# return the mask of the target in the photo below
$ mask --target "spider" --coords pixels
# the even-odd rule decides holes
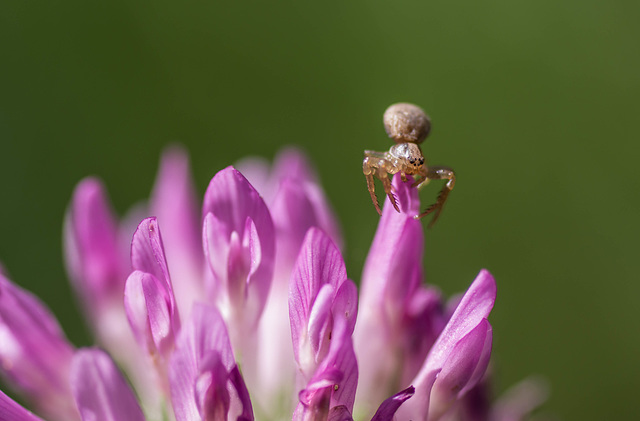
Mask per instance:
[[[407,103],[399,103],[389,106],[382,117],[387,135],[394,140],[395,144],[387,152],[380,152],[368,150],[364,150],[363,170],[371,198],[378,213],[383,215],[375,193],[374,176],[382,182],[385,192],[396,211],[400,211],[388,174],[400,173],[403,182],[407,181],[407,175],[415,175],[415,180],[412,186],[416,186],[419,190],[428,184],[430,180],[448,180],[441,190],[435,203],[413,218],[420,219],[429,214],[435,213],[428,226],[431,227],[439,217],[448,196],[455,184],[455,174],[453,170],[447,167],[437,166],[428,167],[419,145],[429,134],[431,126],[430,119],[420,107]]]

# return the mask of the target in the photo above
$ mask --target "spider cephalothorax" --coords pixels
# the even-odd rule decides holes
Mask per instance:
[[[378,213],[382,214],[375,192],[374,176],[382,181],[384,189],[396,211],[400,212],[388,175],[400,173],[403,181],[407,181],[406,175],[415,175],[413,185],[420,189],[426,185],[431,180],[448,180],[442,189],[435,204],[431,205],[423,212],[414,217],[421,218],[433,212],[434,216],[429,226],[433,225],[439,216],[449,193],[455,185],[455,174],[450,168],[438,166],[428,167],[419,145],[429,134],[431,126],[429,118],[420,107],[407,103],[399,103],[390,106],[385,112],[383,119],[386,132],[396,143],[386,152],[380,152],[367,150],[364,152],[363,171],[367,180],[367,185],[373,202]]]

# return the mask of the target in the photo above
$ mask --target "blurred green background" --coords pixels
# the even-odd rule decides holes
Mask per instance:
[[[482,266],[491,269],[498,282],[498,300],[492,316],[497,393],[532,373],[547,377],[553,390],[544,410],[564,420],[635,419],[640,386],[640,352],[638,258],[638,130],[640,87],[640,2],[592,0],[466,1],[237,2],[195,1],[4,1],[0,7],[0,197],[0,258],[13,280],[38,294],[51,307],[76,345],[91,343],[63,272],[61,244],[62,217],[76,182],[92,173],[104,179],[115,208],[121,215],[134,203],[148,197],[163,146],[178,141],[188,148],[200,194],[216,171],[248,154],[271,158],[285,144],[301,145],[313,159],[343,227],[349,276],[358,280],[378,219],[367,193],[361,166],[363,149],[386,150],[391,144],[380,123],[383,111],[392,102],[407,101],[421,105],[432,117],[433,130],[423,149],[430,163],[455,167],[459,180],[440,221],[426,233],[425,263],[428,280],[450,294],[465,289]],[[422,193],[424,203],[434,199],[438,187],[431,186]]]

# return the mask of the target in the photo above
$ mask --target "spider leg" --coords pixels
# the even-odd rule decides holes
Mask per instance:
[[[400,210],[395,196],[392,191],[393,188],[390,180],[387,174],[388,173],[381,169],[378,172],[378,178],[382,181],[385,192],[389,198],[390,201],[396,211],[400,214]]]
[[[366,178],[368,190],[375,208],[379,215],[382,215],[382,211],[379,205],[378,199],[375,193],[375,186],[373,174],[376,173],[375,167],[376,169],[377,159],[374,157],[366,156],[363,162],[363,172]],[[365,151],[365,155],[366,153],[372,151]]]
[[[414,182],[411,187],[416,187],[420,190],[421,189],[428,184],[430,180],[427,176],[428,172],[426,165],[420,168],[420,172],[414,177]]]
[[[375,188],[374,179],[372,174],[365,174],[368,189],[373,203],[379,215],[383,215],[379,205],[378,199],[375,193]]]
[[[418,189],[429,180],[448,180],[441,190],[437,198],[436,202],[428,207],[421,213],[414,218],[420,219],[429,214],[434,212],[434,215],[428,226],[430,229],[439,217],[449,194],[455,185],[455,175],[454,171],[446,167],[430,167],[425,178],[418,186]]]
[[[366,150],[363,162],[363,172],[367,181],[367,186],[373,203],[378,213],[382,216],[382,212],[375,191],[374,176],[382,182],[385,192],[389,198],[393,206],[397,212],[400,212],[396,197],[392,192],[393,188],[388,176],[389,173],[393,174],[398,171],[395,166],[386,159],[385,160],[386,153]]]

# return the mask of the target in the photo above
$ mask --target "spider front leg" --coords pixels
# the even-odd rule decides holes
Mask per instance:
[[[365,151],[365,158],[363,161],[363,172],[367,181],[367,186],[373,203],[378,213],[382,216],[382,211],[379,205],[375,190],[374,176],[382,182],[385,192],[389,198],[393,206],[398,213],[400,210],[395,197],[392,192],[392,186],[388,176],[388,174],[395,174],[398,170],[392,163],[385,159],[385,153],[372,151]]]
[[[431,213],[435,214],[427,227],[431,228],[440,215],[448,196],[455,184],[455,174],[452,169],[445,167],[439,167],[435,166],[428,169],[424,179],[418,184],[418,188],[421,188],[429,182],[429,180],[448,180],[441,190],[437,198],[436,203],[433,204],[420,214],[415,217],[417,220]]]

